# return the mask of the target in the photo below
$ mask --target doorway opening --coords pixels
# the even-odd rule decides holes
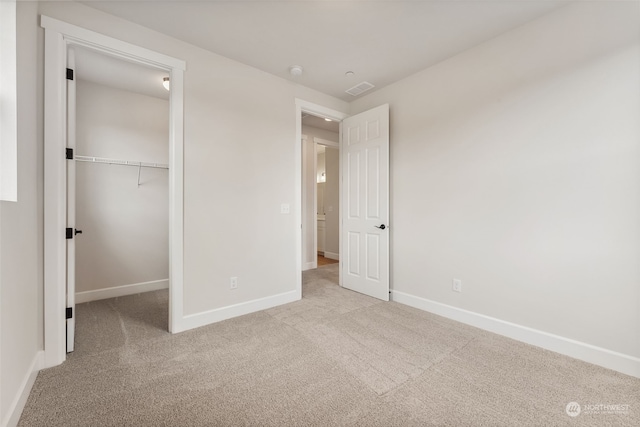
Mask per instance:
[[[72,327],[75,300],[67,301],[67,295],[74,297],[74,293],[67,293],[68,265],[67,253],[69,242],[73,241],[75,224],[67,220],[67,169],[70,162],[65,155],[68,142],[67,127],[67,80],[74,75],[68,68],[68,48],[79,46],[136,64],[143,64],[149,67],[165,71],[169,76],[171,82],[169,120],[169,169],[168,174],[169,188],[168,203],[169,219],[169,331],[175,333],[185,329],[183,311],[183,213],[184,209],[183,172],[183,126],[183,81],[186,65],[184,61],[58,20],[42,15],[39,23],[45,29],[44,70],[44,307],[44,368],[62,364],[66,360],[67,334]]]
[[[296,261],[297,265],[297,286],[298,298],[302,298],[303,273],[318,268],[318,246],[317,242],[318,224],[318,212],[317,187],[318,183],[317,166],[317,146],[331,146],[339,154],[341,125],[342,120],[347,117],[345,113],[296,98],[296,143],[295,147],[297,178],[296,182],[297,192],[297,221],[299,225],[297,239]],[[338,279],[333,281],[340,285],[342,272],[339,260],[332,265],[339,270],[333,276]],[[333,214],[337,212],[338,224],[341,222],[342,212],[338,202],[333,206]],[[338,201],[341,186],[341,171],[338,163]],[[342,243],[342,237],[338,231],[338,249]],[[339,248],[334,257],[339,258]],[[330,125],[331,129],[322,129]],[[303,125],[303,115],[305,121]]]
[[[75,307],[73,331],[67,330],[67,352],[78,350],[83,354],[99,349],[110,348],[124,341],[121,337],[101,332],[118,319],[132,319],[132,326],[151,335],[168,331],[169,279],[169,92],[163,85],[167,72],[115,58],[82,46],[70,46],[68,52],[69,68],[74,70],[74,79],[67,81],[75,90],[68,90],[68,147],[75,149],[73,159],[68,160],[67,218],[80,231],[68,245],[67,257],[68,265],[67,298]]]
[[[338,121],[317,116],[306,112],[302,112],[301,121],[302,125],[303,163],[302,173],[303,199],[303,271],[317,268],[323,265],[329,265],[339,263],[340,241],[340,157],[339,136],[340,126]]]
[[[351,116],[301,100],[296,100],[296,117],[297,121],[296,148],[297,166],[300,200],[297,204],[300,208],[297,258],[299,298],[302,298],[303,244],[308,244],[303,232],[309,231],[309,227],[305,228],[305,220],[309,223],[304,204],[309,198],[302,184],[310,180],[303,180],[303,161],[309,157],[303,155],[303,149],[309,145],[308,138],[303,138],[302,125],[302,113],[306,113],[340,122],[339,140],[340,158],[339,256],[338,285],[388,302],[390,293],[389,248],[389,105],[385,104]],[[313,217],[317,212],[311,211]]]

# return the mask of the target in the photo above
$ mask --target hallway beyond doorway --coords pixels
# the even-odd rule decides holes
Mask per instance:
[[[339,263],[339,261],[334,259],[324,257],[324,256],[319,253],[317,256],[317,263],[318,267],[325,265],[327,265]]]

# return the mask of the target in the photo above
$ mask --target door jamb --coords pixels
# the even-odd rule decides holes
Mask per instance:
[[[296,136],[295,143],[295,174],[296,178],[295,185],[295,205],[297,209],[295,217],[296,225],[296,290],[298,299],[302,299],[302,192],[302,124],[301,122],[302,112],[308,113],[340,122],[340,129],[339,136],[340,148],[342,145],[342,120],[348,117],[348,114],[326,107],[300,99],[296,98],[295,103]],[[340,205],[340,223],[342,223],[342,217],[343,207]],[[340,273],[339,280],[342,284],[342,270],[340,267]],[[340,191],[342,191],[342,179],[340,179]],[[341,232],[340,239],[342,239]]]
[[[68,45],[78,45],[132,62],[139,63],[169,72],[171,81],[170,102],[169,159],[169,260],[170,268],[169,331],[175,333],[183,330],[183,164],[183,75],[186,65],[184,61],[42,15],[40,24],[45,30],[44,95],[44,347],[45,368],[61,364],[66,358],[65,316],[66,272],[66,242],[64,230],[66,226],[66,165],[64,155],[66,144],[66,58]]]

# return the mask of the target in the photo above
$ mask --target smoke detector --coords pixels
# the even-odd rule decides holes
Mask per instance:
[[[376,86],[368,82],[364,81],[345,91],[347,93],[353,96],[357,96],[371,89]]]
[[[302,75],[303,71],[303,67],[298,65],[294,65],[289,68],[289,72],[291,76],[296,77]]]

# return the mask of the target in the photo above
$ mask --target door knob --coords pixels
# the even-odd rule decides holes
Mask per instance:
[[[386,228],[385,224],[381,224],[380,226],[374,226],[377,228],[383,230]]]

